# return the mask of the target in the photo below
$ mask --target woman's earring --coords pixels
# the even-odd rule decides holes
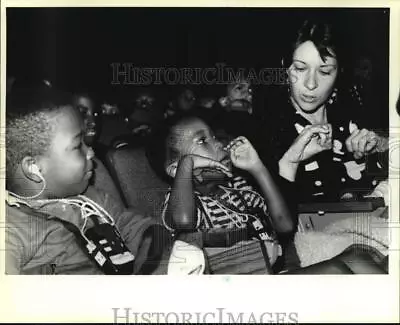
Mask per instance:
[[[280,65],[281,63],[280,69],[284,70],[284,85],[289,85],[289,68],[286,66],[284,57],[282,57],[281,60]],[[279,78],[279,82],[281,82],[282,79]],[[280,73],[279,74],[280,76]]]
[[[334,88],[329,99],[328,100],[328,104],[331,105],[337,101],[337,88]]]

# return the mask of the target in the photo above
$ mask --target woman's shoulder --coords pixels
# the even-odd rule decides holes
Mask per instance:
[[[330,123],[338,124],[348,123],[351,121],[358,124],[364,124],[364,120],[366,115],[366,111],[364,111],[362,106],[360,102],[352,95],[351,89],[345,88],[337,92],[335,99],[327,103],[328,107],[328,118]]]

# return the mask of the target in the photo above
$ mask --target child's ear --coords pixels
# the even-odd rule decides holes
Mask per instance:
[[[23,173],[25,177],[32,181],[36,183],[41,183],[43,180],[43,176],[42,176],[40,168],[37,162],[34,158],[28,156],[24,158],[23,159],[21,163],[21,168]]]
[[[173,178],[176,176],[177,166],[178,168],[178,162],[177,161],[170,164],[166,167],[166,171],[167,175],[168,175]]]

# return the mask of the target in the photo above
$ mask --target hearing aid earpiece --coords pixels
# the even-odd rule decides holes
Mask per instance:
[[[38,166],[35,164],[34,163],[31,167],[31,172],[37,176],[41,179],[43,180],[43,177],[40,171]]]
[[[21,200],[29,200],[36,199],[43,193],[46,188],[46,181],[42,174],[41,173],[38,166],[36,164],[32,164],[30,167],[30,172],[40,178],[41,182],[40,181],[41,187],[40,191],[36,194],[31,196],[22,196],[15,193],[9,192],[14,196],[20,199]]]
[[[36,164],[32,164],[31,168],[31,172],[35,174],[39,174],[37,173],[41,174],[40,173],[38,166]]]

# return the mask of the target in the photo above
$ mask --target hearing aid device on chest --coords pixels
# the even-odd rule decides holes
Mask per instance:
[[[98,223],[98,221],[94,221],[94,226],[86,230],[83,235],[86,242],[85,245],[88,254],[98,265],[101,270],[106,274],[117,274],[128,275],[133,273],[134,260],[134,256],[125,245],[119,232],[113,225],[106,223]]]

